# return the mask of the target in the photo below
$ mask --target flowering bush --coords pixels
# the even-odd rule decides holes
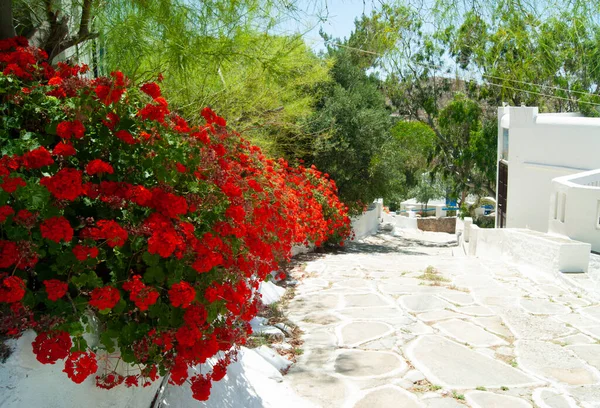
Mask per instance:
[[[188,378],[188,368],[220,355],[212,370],[189,378],[195,399],[208,399],[212,382],[224,377],[226,368],[251,331],[248,321],[257,314],[259,283],[282,262],[289,259],[292,245],[331,242],[342,244],[350,232],[347,210],[338,199],[334,182],[314,168],[292,167],[283,160],[267,159],[259,149],[226,128],[226,121],[207,108],[201,111],[206,123],[194,126],[170,110],[158,84],[151,82],[135,88],[121,72],[92,80],[83,76],[88,67],[59,64],[55,69],[49,65],[43,52],[29,47],[25,39],[0,40],[0,107],[3,117],[0,132],[3,154],[0,163],[0,336],[17,336],[30,327],[38,333],[32,348],[39,362],[50,365],[64,359],[64,373],[77,384],[94,374],[99,387],[147,385],[169,371],[171,384],[182,385]],[[117,367],[121,361],[137,368],[123,376]],[[88,344],[84,333],[97,332],[99,341]]]

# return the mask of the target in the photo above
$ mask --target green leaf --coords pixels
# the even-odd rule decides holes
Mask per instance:
[[[156,282],[157,283],[161,283],[163,282],[165,278],[165,274],[162,267],[158,266],[154,266],[147,268],[145,273],[144,276],[144,281],[148,283]]]
[[[147,265],[152,266],[158,265],[158,264],[160,260],[160,256],[157,254],[150,254],[149,252],[145,252],[142,256],[142,258]]]
[[[121,314],[124,310],[126,306],[126,304],[125,300],[121,298],[117,304],[112,309],[115,314]]]
[[[118,337],[114,333],[116,332],[110,330],[103,332],[100,336],[100,342],[105,348],[107,352],[111,353],[115,351],[115,343],[114,338]]]
[[[71,348],[71,352],[80,351],[84,352],[86,351],[88,346],[87,342],[83,337],[79,336],[72,338],[73,343],[73,347]]]
[[[92,271],[85,273],[80,274],[82,275],[76,276],[71,278],[71,282],[80,288],[83,287],[89,287],[94,288],[102,286],[102,280]]]

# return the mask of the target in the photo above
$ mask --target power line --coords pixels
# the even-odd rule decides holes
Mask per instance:
[[[481,74],[482,76],[490,78],[495,79],[512,82],[519,83],[532,86],[536,86],[543,87],[551,89],[559,90],[571,93],[575,93],[583,95],[592,96],[598,96],[598,95],[588,92],[572,90],[558,87],[549,85],[539,84],[532,83],[524,81],[501,77],[485,74]]]
[[[574,103],[581,103],[596,106],[600,106],[600,103],[589,102],[587,101],[575,100],[555,95],[551,95],[525,89],[494,83],[488,80],[482,79],[487,84],[498,87],[534,94],[540,96],[562,100],[568,101]],[[531,86],[544,87],[557,90],[589,96],[599,97],[599,95],[587,92],[571,90],[553,86],[533,83],[490,75],[486,74],[480,74],[484,77],[525,84]],[[375,52],[332,42],[330,45],[373,55],[383,58],[382,54]],[[429,68],[433,68],[440,71],[442,67],[431,64],[417,63],[417,65]],[[459,79],[464,80],[472,80],[472,79],[459,76]],[[324,40],[321,40],[326,44],[331,42]],[[390,73],[387,69],[386,72]],[[313,38],[311,39],[315,40],[317,39]]]

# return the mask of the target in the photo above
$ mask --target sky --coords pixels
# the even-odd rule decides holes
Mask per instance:
[[[373,9],[373,1],[369,0],[301,0],[299,7],[304,9],[305,17],[287,20],[280,29],[284,32],[298,32],[305,33],[304,38],[306,42],[316,51],[325,50],[323,41],[319,34],[320,29],[336,38],[341,38],[348,37],[354,28],[354,20],[360,17],[363,13],[370,14]],[[321,14],[321,22],[317,16]]]

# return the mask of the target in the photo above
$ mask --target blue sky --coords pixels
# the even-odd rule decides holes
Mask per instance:
[[[296,20],[287,20],[279,30],[290,32],[299,32],[306,33],[304,36],[305,40],[315,51],[324,50],[324,46],[318,31],[322,28],[326,33],[338,38],[348,37],[354,28],[354,20],[364,14],[370,14],[373,9],[373,2],[369,0],[330,0],[323,1],[317,0],[301,0],[299,7],[304,9],[305,18],[300,18]],[[324,21],[320,21],[316,14],[320,14]]]

